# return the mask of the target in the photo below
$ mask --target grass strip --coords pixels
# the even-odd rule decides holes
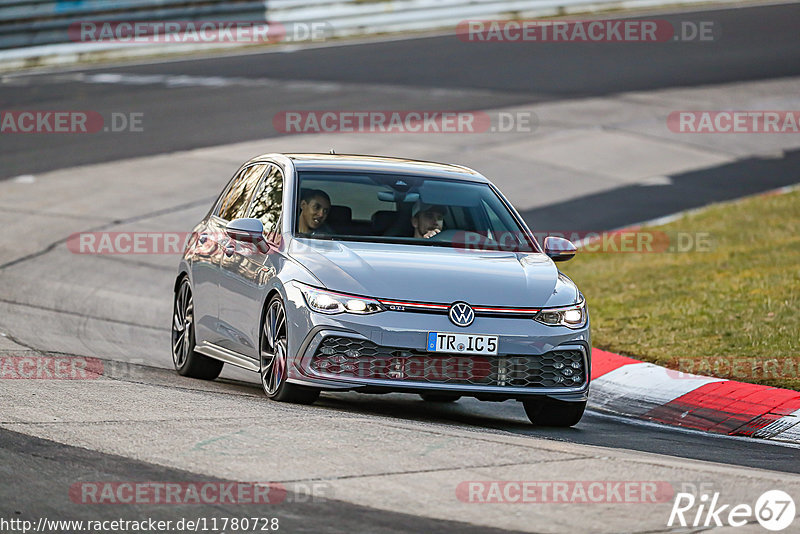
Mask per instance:
[[[643,228],[626,242],[633,245],[633,252],[618,252],[627,237],[619,236],[616,244],[597,242],[580,251],[575,259],[559,267],[579,285],[587,299],[591,313],[593,346],[681,371],[779,387],[800,390],[800,190],[786,194],[753,197],[729,203],[715,205],[662,226]]]

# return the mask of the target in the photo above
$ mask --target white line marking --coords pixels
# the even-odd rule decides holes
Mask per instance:
[[[667,176],[651,176],[639,182],[638,185],[645,186],[665,186],[672,185],[673,181],[671,177]]]
[[[15,183],[27,184],[31,184],[36,182],[35,176],[30,174],[25,174],[12,178],[11,181]]]
[[[319,93],[333,93],[338,91],[377,92],[388,94],[417,95],[421,93],[444,98],[453,98],[467,96],[489,96],[497,94],[497,91],[478,89],[430,88],[396,85],[383,85],[324,81],[212,76],[196,76],[172,74],[151,74],[109,73],[99,72],[50,75],[34,75],[14,80],[15,85],[61,84],[66,83],[112,84],[142,86],[147,85],[160,85],[170,88],[201,87],[210,88],[222,88],[235,86],[244,87],[259,87],[280,88],[288,90],[302,90]],[[0,77],[5,84],[6,77]]]

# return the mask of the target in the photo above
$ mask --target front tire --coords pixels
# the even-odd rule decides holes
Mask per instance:
[[[266,395],[272,400],[304,404],[310,404],[316,401],[320,394],[320,390],[296,385],[287,382],[288,356],[288,325],[284,306],[280,297],[276,295],[270,300],[264,317],[260,345],[260,374],[262,387]]]
[[[193,302],[191,289],[188,278],[183,278],[174,299],[172,327],[172,352],[174,367],[180,375],[198,379],[211,380],[218,378],[224,365],[221,361],[200,354],[195,351],[196,344],[193,308]]]
[[[570,427],[576,425],[581,419],[586,407],[586,401],[578,402],[568,402],[550,401],[531,400],[527,401],[523,401],[525,412],[532,424],[539,426],[560,427]]]

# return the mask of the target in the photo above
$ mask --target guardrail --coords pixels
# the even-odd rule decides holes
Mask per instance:
[[[336,36],[416,30],[426,30],[448,27],[454,30],[459,23],[468,19],[506,19],[554,16],[573,13],[632,8],[650,7],[668,4],[683,4],[725,2],[731,0],[268,0],[268,21],[286,23],[294,22],[301,23],[324,22],[329,32]]]
[[[69,28],[71,24],[83,21],[173,21],[210,20],[266,21],[265,0],[0,0],[0,49],[69,42]]]
[[[462,20],[472,18],[514,18],[533,12],[539,14],[548,9],[555,15],[561,5],[573,3],[602,3],[609,0],[379,0],[375,1],[353,0],[269,0],[268,19],[274,22],[305,22],[324,21],[336,36],[357,33],[372,33],[418,29],[427,29],[449,26],[454,27]]]
[[[83,21],[101,22],[106,21],[237,21],[291,23],[324,23],[327,37],[452,27],[466,19],[504,19],[548,16],[572,13],[654,6],[672,3],[684,4],[726,2],[731,0],[0,0],[0,49],[69,42],[69,25]]]

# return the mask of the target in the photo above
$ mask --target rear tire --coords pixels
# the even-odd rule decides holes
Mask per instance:
[[[303,404],[311,404],[317,400],[320,394],[318,389],[301,386],[287,382],[288,356],[288,324],[283,303],[280,297],[276,295],[270,301],[267,307],[262,328],[260,344],[260,374],[262,387],[266,395],[271,399],[276,401]]]
[[[461,397],[461,395],[444,394],[436,393],[423,393],[419,395],[423,400],[427,402],[442,403],[449,403],[458,401]]]
[[[523,401],[525,412],[532,424],[539,426],[560,427],[570,427],[576,425],[581,419],[586,407],[586,401],[578,402],[569,402],[549,401],[532,400],[528,401]]]
[[[179,375],[206,380],[217,379],[225,363],[195,352],[195,330],[191,287],[187,278],[183,278],[175,295],[173,310],[172,333],[172,353],[174,366]]]

